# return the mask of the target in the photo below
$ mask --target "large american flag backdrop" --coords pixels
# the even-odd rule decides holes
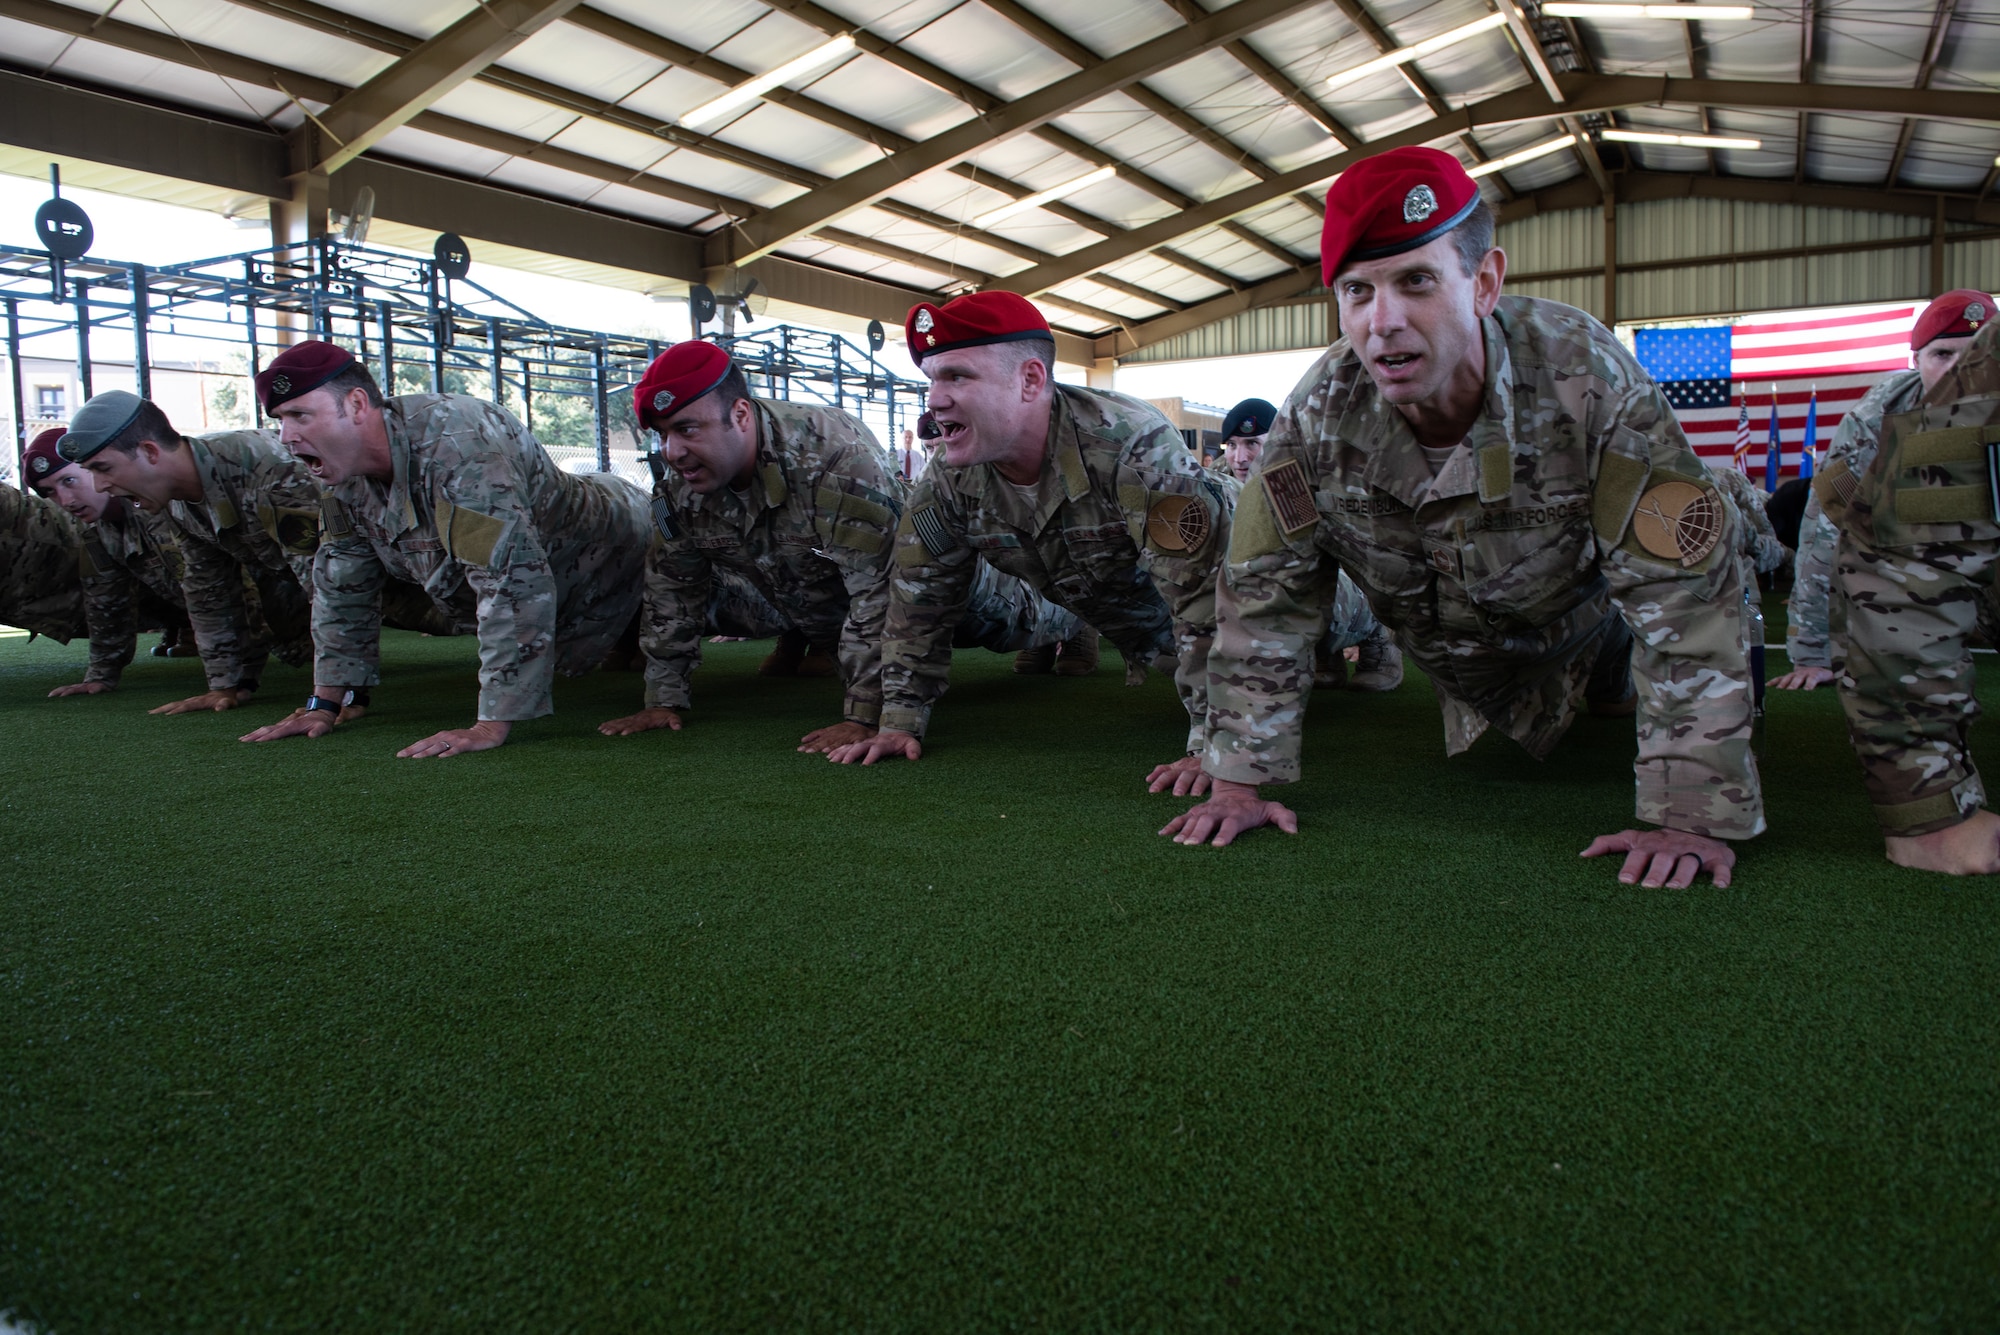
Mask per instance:
[[[1636,357],[1663,389],[1691,443],[1711,466],[1733,466],[1741,402],[1747,397],[1749,450],[1745,461],[1751,476],[1762,482],[1774,394],[1778,412],[1784,476],[1797,476],[1811,398],[1817,390],[1817,447],[1823,454],[1846,411],[1887,373],[1909,367],[1908,337],[1923,306],[1920,302],[1769,313],[1744,317],[1736,324],[1635,329]]]

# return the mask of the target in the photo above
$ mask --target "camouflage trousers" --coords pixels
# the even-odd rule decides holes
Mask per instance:
[[[953,649],[978,647],[1005,654],[1057,644],[1078,634],[1085,624],[1080,617],[1048,600],[1019,578],[998,571],[984,561],[978,561],[966,613],[954,631]]]
[[[755,587],[744,575],[730,568],[717,567],[712,570],[706,629],[712,634],[749,639],[772,638],[791,628],[791,624]]]
[[[1853,533],[1843,533],[1836,558],[1833,596],[1846,607],[1845,661],[1836,661],[1838,691],[1877,820],[1887,835],[1914,836],[1952,827],[1984,805],[1986,793],[1969,751],[1969,730],[1978,713],[1973,661],[1968,642],[1991,609],[2000,544],[1988,540],[1877,549]]]

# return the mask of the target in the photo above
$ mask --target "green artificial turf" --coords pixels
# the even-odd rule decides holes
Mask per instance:
[[[196,663],[142,659],[116,695],[50,702],[44,691],[79,675],[83,649],[1,638],[0,1309],[59,1333],[183,1330],[1061,1329],[1993,1330],[2000,1322],[2000,921],[1994,883],[1917,876],[1885,864],[1831,692],[1775,697],[1760,744],[1772,832],[1745,849],[1732,889],[1636,890],[1576,851],[1631,821],[1631,723],[1584,719],[1546,765],[1495,736],[1447,763],[1435,703],[1416,674],[1392,697],[1328,694],[1313,702],[1297,838],[1261,832],[1228,851],[1178,848],[1152,834],[1183,802],[1144,793],[1140,776],[1183,740],[1170,682],[1125,689],[1114,658],[1089,681],[1014,678],[1001,657],[963,654],[922,762],[846,771],[790,748],[839,711],[836,683],[757,679],[760,643],[710,647],[687,732],[605,740],[594,724],[637,707],[636,675],[559,683],[556,716],[520,727],[505,749],[452,761],[397,762],[398,746],[470,718],[475,645],[391,634],[375,715],[333,739],[252,748],[234,739],[305,696],[305,674],[274,669],[261,702],[231,715],[152,719],[145,708],[200,689]]]

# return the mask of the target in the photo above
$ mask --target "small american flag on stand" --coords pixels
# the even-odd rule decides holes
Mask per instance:
[[[1808,420],[1827,432],[1835,429],[1846,412],[1887,373],[1909,367],[1908,338],[1922,303],[1779,312],[1744,317],[1737,324],[1636,329],[1633,336],[1638,359],[1661,387],[1692,446],[1712,467],[1733,464],[1748,473],[1747,381],[1775,382],[1774,407],[1779,432],[1782,474],[1796,475]],[[1729,413],[1732,389],[1740,400],[1736,414]],[[1819,390],[1816,414],[1812,410],[1814,381]]]

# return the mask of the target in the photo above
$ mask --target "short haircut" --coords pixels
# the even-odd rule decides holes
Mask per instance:
[[[1490,207],[1482,196],[1465,220],[1451,234],[1463,272],[1469,277],[1476,273],[1485,254],[1494,247],[1495,217]]]
[[[384,398],[372,375],[362,363],[355,361],[324,382],[323,387],[333,392],[337,406],[343,403],[349,391],[359,389],[363,391],[371,407],[378,409],[384,408]]]
[[[1009,350],[1013,355],[1011,365],[1018,368],[1030,360],[1039,360],[1043,365],[1049,381],[1053,381],[1056,363],[1056,346],[1053,339],[1031,338],[1010,341],[994,345]]]
[[[711,393],[715,396],[722,417],[727,418],[737,400],[750,401],[752,396],[746,377],[738,364],[732,359],[727,372]]]
[[[115,436],[105,442],[105,447],[115,449],[128,456],[134,455],[142,442],[151,441],[170,453],[178,449],[182,441],[181,436],[161,409],[150,400],[142,400],[140,407],[129,424]]]

